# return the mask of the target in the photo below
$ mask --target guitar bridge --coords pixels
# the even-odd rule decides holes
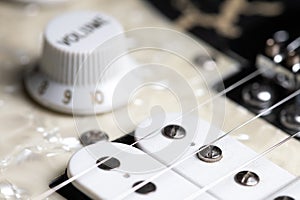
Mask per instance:
[[[300,39],[299,37],[295,39],[289,37],[287,31],[279,31],[266,41],[265,50],[258,55],[256,61],[256,68],[254,68],[243,70],[227,79],[224,81],[225,87],[229,86],[235,81],[244,77],[255,70],[260,70],[261,74],[250,81],[241,85],[227,94],[229,98],[233,100],[237,103],[246,108],[255,114],[261,114],[261,117],[270,123],[287,133],[292,134],[300,130],[300,97],[299,95],[285,103],[284,105],[274,109],[270,109],[270,112],[265,112],[270,108],[286,96],[296,91],[300,88]]]

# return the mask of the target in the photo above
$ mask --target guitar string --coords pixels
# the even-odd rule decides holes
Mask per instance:
[[[268,69],[258,69],[253,72],[230,86],[218,93],[212,97],[204,101],[197,106],[191,110],[187,112],[182,114],[179,118],[172,120],[175,121],[179,119],[184,115],[188,114],[220,97],[234,89],[243,84],[247,82],[261,74],[265,72]],[[104,163],[113,157],[123,152],[121,149],[120,151],[113,155],[108,157],[100,162],[84,170],[78,174],[69,178],[65,181],[48,190],[34,198],[32,199],[35,200],[41,200],[47,198],[58,190],[62,188],[88,173],[90,171],[96,168],[100,165]],[[156,129],[143,137],[130,144],[128,148],[131,146],[133,146],[142,140],[150,136],[158,131],[160,129]]]
[[[262,115],[263,115],[269,112],[273,109],[284,103],[289,100],[300,94],[300,90],[298,90],[296,91],[287,97],[275,104],[271,107],[267,109],[261,113],[248,120],[240,125],[232,129],[223,135],[219,137],[215,140],[208,144],[203,146],[198,150],[192,154],[180,160],[172,165],[171,165],[160,172],[132,188],[127,192],[117,197],[116,199],[122,199],[139,189],[156,178],[157,178],[166,172],[170,170],[176,166],[180,164],[189,158],[193,156],[202,150],[210,145],[211,145],[223,138],[227,135],[231,133],[248,124]]]
[[[197,198],[197,197],[205,192],[215,186],[219,183],[233,175],[237,172],[241,170],[247,166],[263,157],[269,153],[273,151],[293,138],[300,134],[300,131],[297,132],[287,137],[269,148],[253,158],[243,164],[237,168],[233,170],[227,174],[213,182],[205,186],[198,191],[185,198],[185,200],[191,200]]]
[[[137,190],[144,186],[148,183],[159,177],[165,173],[166,172],[171,170],[178,165],[182,163],[186,160],[197,154],[199,152],[210,145],[211,145],[220,140],[231,133],[246,125],[250,123],[261,116],[269,112],[275,108],[295,97],[300,94],[300,89],[299,89],[286,97],[272,106],[255,116],[246,121],[240,125],[237,126],[232,129],[208,144],[203,146],[193,153],[188,156],[187,156],[173,164],[144,181],[139,184],[138,184],[122,194],[116,197],[115,199],[120,200],[118,199],[123,199]]]
[[[190,113],[204,105],[223,95],[246,82],[264,72],[263,71],[262,69],[258,69],[249,75],[238,81],[216,95],[212,97],[213,98],[207,100],[190,111],[183,114],[187,114]],[[111,156],[110,156],[93,166],[72,177],[53,188],[38,196],[36,199],[42,199],[46,198],[51,195],[58,190],[63,187],[70,183],[89,172],[91,170],[97,167],[105,162],[111,158],[113,157]],[[226,134],[218,138],[214,141],[217,141],[221,139],[231,132],[238,129],[243,126],[246,125],[246,121],[245,123],[237,127]],[[128,146],[132,146],[136,144],[143,139],[149,136],[157,131],[157,130],[151,132],[144,137],[136,141],[130,145]],[[252,121],[256,119],[254,116],[255,119],[251,120]],[[118,153],[116,154],[118,154],[122,152],[122,151]],[[140,184],[136,185],[139,186]]]

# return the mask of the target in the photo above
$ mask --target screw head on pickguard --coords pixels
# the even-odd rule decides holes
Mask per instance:
[[[96,142],[103,141],[108,141],[109,137],[108,134],[100,130],[90,130],[85,132],[80,135],[80,139],[81,143],[85,146],[96,143]]]

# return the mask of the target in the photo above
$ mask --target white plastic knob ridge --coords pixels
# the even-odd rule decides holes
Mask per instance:
[[[79,11],[65,14],[54,19],[47,26],[44,33],[44,41],[43,52],[39,63],[38,70],[34,70],[26,76],[25,81],[26,87],[30,95],[37,101],[43,105],[60,112],[79,114],[89,114],[105,112],[112,110],[112,93],[121,75],[132,69],[133,65],[132,61],[128,56],[124,56],[120,59],[114,60],[119,56],[126,51],[126,38],[121,34],[123,30],[122,26],[112,17],[96,12],[77,12]],[[75,105],[73,101],[75,97],[80,98]],[[124,105],[128,102],[119,102],[120,106]]]

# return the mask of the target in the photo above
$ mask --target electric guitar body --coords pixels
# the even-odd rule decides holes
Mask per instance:
[[[300,30],[296,22],[300,7],[297,1],[213,0],[206,1],[180,0],[135,0],[119,1],[113,0],[23,1],[0,1],[0,117],[1,121],[0,134],[0,199],[189,199],[225,200],[234,199],[300,199],[300,92]]]

